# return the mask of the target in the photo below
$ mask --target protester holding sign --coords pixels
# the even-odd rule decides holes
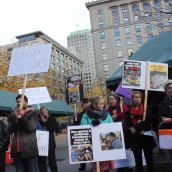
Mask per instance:
[[[14,163],[17,171],[37,172],[37,168],[36,164],[37,164],[38,151],[36,135],[36,127],[38,123],[38,113],[28,108],[27,109],[28,104],[28,100],[26,96],[24,96],[23,108],[18,108],[20,107],[21,99],[21,95],[16,96],[17,106],[17,110],[9,115],[8,119],[7,132],[11,134],[14,133],[14,136],[12,142],[11,153],[11,157],[14,158]],[[21,118],[17,117],[21,116]]]
[[[172,102],[172,80],[167,80],[164,84],[164,90],[167,95],[164,100],[160,103],[159,108],[159,122],[161,125],[162,123],[161,128],[166,129],[172,129],[172,106],[171,108]],[[166,151],[171,164],[171,171],[172,169],[172,149],[170,149],[166,150]],[[170,144],[171,146],[171,143]]]
[[[105,108],[104,105],[104,100],[102,96],[99,96],[97,95],[89,99],[91,103],[86,112],[83,116],[81,121],[81,125],[86,125],[91,124],[95,126],[99,125],[101,123],[113,123],[113,121],[110,115],[110,114],[107,113]],[[100,171],[103,172],[109,172],[109,170],[114,168],[114,162],[113,160],[111,161],[101,161],[100,164]],[[94,172],[98,171],[96,169],[96,163],[94,162],[92,164],[93,170]]]
[[[136,171],[139,172],[143,172],[142,150],[143,149],[146,160],[147,168],[148,168],[148,172],[154,172],[153,153],[153,148],[156,147],[155,141],[151,132],[152,116],[151,112],[149,108],[147,108],[146,117],[145,121],[143,121],[144,105],[142,102],[143,96],[143,94],[139,91],[133,91],[131,97],[132,101],[132,105],[126,112],[124,118],[125,137],[125,141],[126,149],[132,148],[131,149],[134,154],[136,165]],[[151,134],[146,135],[145,136],[145,131],[149,131],[147,132]]]

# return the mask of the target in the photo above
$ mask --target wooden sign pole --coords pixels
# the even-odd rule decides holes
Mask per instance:
[[[21,97],[20,108],[22,108],[23,107],[24,97],[26,87],[27,81],[27,79],[28,75],[26,73],[25,75],[23,87],[22,96]],[[21,118],[21,115],[18,115],[18,118]]]
[[[37,104],[38,109],[40,110],[40,106],[41,105]]]
[[[96,162],[96,166],[97,172],[100,172],[100,166],[99,162]]]
[[[149,75],[149,61],[147,61],[147,67],[146,76],[146,80],[145,93],[144,106],[144,112],[143,116],[143,120],[144,122],[146,118],[147,106],[147,101],[148,93],[148,89]]]
[[[76,104],[74,104],[74,111],[76,115]],[[75,115],[75,121],[77,121],[77,117]]]

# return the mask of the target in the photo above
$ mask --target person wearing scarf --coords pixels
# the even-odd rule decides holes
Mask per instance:
[[[107,113],[105,108],[104,105],[104,100],[102,96],[99,96],[97,95],[89,99],[91,103],[86,112],[83,116],[81,121],[81,125],[86,125],[93,124],[91,125],[96,126],[100,124],[107,123],[113,123],[112,117]],[[100,166],[100,171],[103,172],[109,172],[110,169],[114,169],[114,160],[110,161],[103,161],[99,162]],[[97,172],[96,167],[96,163],[94,162],[90,164],[92,164],[93,172]]]
[[[144,153],[148,170],[148,172],[155,172],[154,168],[153,157],[153,148],[156,147],[155,141],[153,135],[149,134],[147,135],[146,136],[144,132],[151,133],[152,116],[151,111],[148,107],[147,109],[145,122],[144,120],[143,122],[144,105],[142,102],[143,94],[139,91],[134,91],[131,96],[132,102],[132,106],[125,112],[124,121],[125,135],[124,133],[125,139],[125,148],[128,149],[130,148],[133,152],[135,158],[136,168],[136,172],[143,172],[142,155],[142,151],[143,149]]]
[[[118,94],[117,94],[113,92],[112,92],[108,94],[108,100],[109,106],[107,110],[107,111],[111,116],[114,122],[118,122],[123,120],[124,118],[125,111],[129,108],[128,107],[124,105],[122,105],[123,111],[122,113],[121,110],[120,105],[116,102],[118,102],[119,98]]]

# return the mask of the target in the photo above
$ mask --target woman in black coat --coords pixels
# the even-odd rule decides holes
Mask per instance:
[[[142,102],[143,95],[142,93],[138,91],[134,91],[131,96],[132,100],[132,105],[125,113],[124,119],[125,137],[125,143],[126,149],[132,148],[131,149],[133,152],[135,158],[136,166],[136,171],[139,172],[143,172],[142,152],[143,149],[144,153],[148,170],[148,172],[154,172],[153,155],[153,148],[157,146],[156,145],[153,136],[148,135],[144,135],[144,132],[149,131],[151,132],[152,115],[150,109],[147,109],[146,118],[144,122],[143,119],[144,105]]]

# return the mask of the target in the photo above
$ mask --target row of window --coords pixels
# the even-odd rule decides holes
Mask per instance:
[[[149,9],[149,8],[150,4],[149,6],[148,2],[143,2],[143,9]],[[112,11],[112,15],[114,16],[118,14],[117,9],[118,8],[113,8]],[[155,7],[159,7],[160,5],[159,0],[154,0],[154,5]],[[137,4],[133,4],[132,6],[132,10],[135,11],[139,10],[138,9]],[[123,6],[122,9],[122,13],[125,13],[123,14],[127,13],[127,6]],[[101,10],[98,11],[98,16],[99,18],[103,17],[103,14]],[[168,5],[170,4],[170,0],[165,0],[165,4]]]

